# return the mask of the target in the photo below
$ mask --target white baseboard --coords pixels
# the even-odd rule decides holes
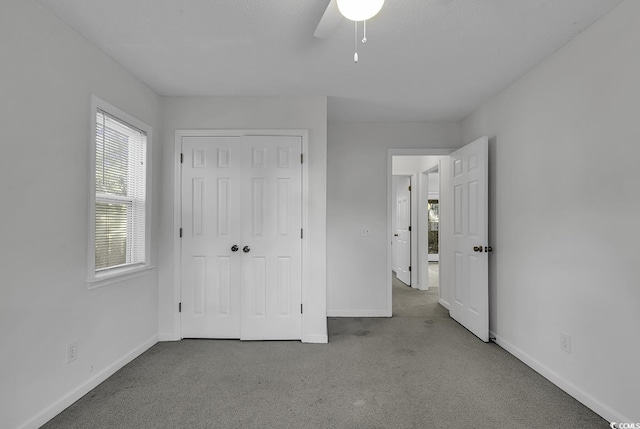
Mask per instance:
[[[172,333],[160,333],[158,336],[158,341],[161,342],[176,341],[180,341],[181,339],[176,334]]]
[[[379,310],[327,310],[327,317],[390,317],[387,310],[377,309]]]
[[[490,330],[490,336],[495,338],[495,342],[501,347],[558,387],[609,422],[632,422],[633,420],[625,417],[620,413],[608,406],[604,404],[586,392],[580,389],[576,386],[523,351],[495,333]]]
[[[21,429],[36,429],[40,427],[78,400],[112,375],[127,364],[139,356],[158,342],[158,336],[155,335],[132,350],[112,364],[89,379],[83,384],[79,386],[45,409],[28,421],[17,428]]]
[[[309,335],[301,342],[306,343],[312,343],[323,344],[328,343],[328,335]]]

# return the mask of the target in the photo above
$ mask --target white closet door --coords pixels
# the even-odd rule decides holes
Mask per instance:
[[[240,278],[241,252],[232,252],[232,245],[240,246],[241,226],[239,216],[241,208],[241,183],[240,176],[244,162],[241,158],[240,137],[184,137],[182,141],[183,162],[182,167],[182,288],[181,337],[186,338],[240,338]]]
[[[302,184],[300,156],[302,145],[300,136],[249,136],[245,137],[184,137],[182,141],[183,162],[182,167],[182,304],[181,321],[183,338],[238,338],[251,340],[264,339],[301,339],[301,262]]]
[[[242,226],[241,238],[242,252],[241,338],[246,340],[263,339],[301,339],[301,254],[302,246],[301,229],[302,221],[301,156],[302,142],[299,136],[247,136],[243,138],[243,157],[251,162],[242,177],[242,192],[243,209],[240,217]]]

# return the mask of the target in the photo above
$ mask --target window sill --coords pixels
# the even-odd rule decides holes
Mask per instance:
[[[86,280],[88,290],[90,290],[111,284],[146,275],[156,267],[153,266],[141,266],[143,267],[123,268],[111,271],[107,273],[98,274],[93,278]]]

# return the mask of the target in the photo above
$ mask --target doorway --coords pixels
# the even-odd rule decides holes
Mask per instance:
[[[392,175],[402,173],[393,165],[403,157],[415,165],[419,156],[445,156],[447,161],[439,164],[440,181],[440,193],[438,203],[439,224],[438,229],[439,279],[438,302],[450,312],[451,317],[484,341],[489,341],[488,272],[488,256],[492,249],[488,242],[488,138],[484,136],[454,151],[430,149],[388,149],[388,180],[387,185],[388,207],[388,285],[387,306],[388,317],[393,315],[392,230],[393,193],[392,188]],[[412,251],[419,231],[424,231],[419,236],[426,240],[427,227],[420,227],[428,221],[425,208],[424,215],[412,218]],[[423,283],[428,277],[428,269],[411,270],[412,281],[419,279],[421,287],[429,287]],[[412,267],[416,267],[416,261],[428,261],[428,257],[421,257],[420,250],[424,253],[425,248],[422,244],[412,256]],[[421,205],[428,205],[428,198],[420,198]],[[425,187],[421,184],[420,189],[428,188],[428,179]],[[416,229],[413,219],[418,220]]]
[[[426,241],[425,245],[427,250],[426,260],[420,261],[424,264],[421,268],[427,272],[427,289],[438,292],[439,284],[439,265],[440,255],[439,251],[440,237],[440,183],[439,164],[422,172],[422,181],[426,185],[426,189],[420,197],[426,199],[426,220],[427,224],[426,231]]]
[[[390,238],[388,242],[389,266],[389,288],[388,293],[389,315],[415,315],[422,308],[424,312],[437,307],[444,310],[448,309],[447,288],[441,286],[447,277],[442,268],[447,266],[446,257],[442,257],[443,226],[447,231],[447,222],[442,222],[443,207],[446,214],[447,195],[441,195],[441,187],[448,182],[440,179],[441,174],[449,174],[449,154],[452,150],[414,149],[399,150],[390,149],[388,153],[388,213]],[[397,234],[400,236],[402,197],[399,193],[404,187],[398,183],[403,178],[410,178],[410,207],[409,214],[410,264],[409,281],[402,281],[398,258],[401,249]]]

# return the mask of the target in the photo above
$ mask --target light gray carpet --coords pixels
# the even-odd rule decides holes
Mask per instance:
[[[423,291],[409,287],[400,281],[393,272],[392,276],[393,292],[393,307],[392,312],[393,316],[425,317],[432,318],[449,318],[449,314],[447,310],[438,303],[438,288],[431,288],[427,291]]]
[[[434,296],[394,284],[394,318],[329,318],[330,344],[312,345],[295,342],[246,342],[223,340],[190,340],[157,344],[44,426],[48,428],[316,428],[520,428],[599,429],[609,427],[605,421],[496,345],[483,343],[447,316],[446,311],[433,302]]]

